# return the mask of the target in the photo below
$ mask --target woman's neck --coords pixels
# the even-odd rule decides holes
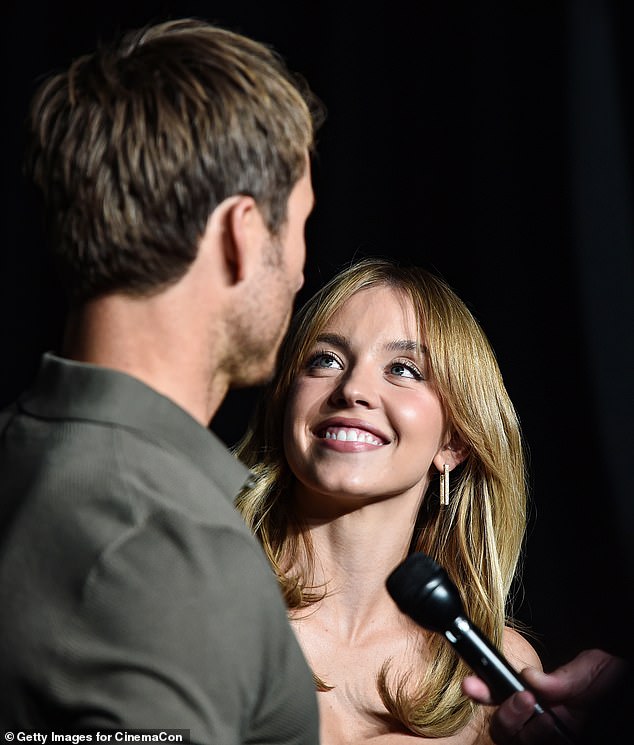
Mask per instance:
[[[325,597],[307,613],[314,611],[334,629],[336,628],[349,639],[365,630],[369,630],[376,625],[376,621],[399,613],[385,587],[385,581],[390,573],[406,556],[410,543],[419,500],[396,497],[370,504],[328,520],[303,517],[309,533],[314,557],[314,585],[325,589]],[[292,615],[296,618],[301,617],[306,611],[298,611]]]

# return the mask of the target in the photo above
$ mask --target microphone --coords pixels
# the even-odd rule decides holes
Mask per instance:
[[[513,694],[529,689],[504,657],[465,614],[458,590],[443,568],[427,555],[419,552],[412,554],[393,570],[386,581],[387,590],[401,611],[411,617],[417,624],[431,631],[442,634],[471,669],[487,684],[494,702],[498,704]],[[565,742],[573,743],[572,735],[561,721],[550,711],[545,710],[539,702],[534,705],[535,714],[547,714],[552,718],[554,726]]]

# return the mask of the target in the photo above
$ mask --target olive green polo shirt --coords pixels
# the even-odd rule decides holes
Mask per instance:
[[[0,417],[0,728],[80,728],[189,729],[193,742],[225,745],[252,743],[318,745],[318,721],[313,679],[288,623],[278,587],[262,551],[233,507],[232,500],[249,475],[247,470],[214,435],[173,402],[131,376],[102,367],[72,362],[47,354],[33,387]]]

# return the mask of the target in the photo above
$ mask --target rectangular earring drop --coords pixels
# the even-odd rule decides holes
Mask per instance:
[[[440,484],[440,506],[449,506],[449,468],[448,464],[444,464],[443,470],[440,474],[439,478]]]

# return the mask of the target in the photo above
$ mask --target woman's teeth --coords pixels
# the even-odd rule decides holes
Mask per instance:
[[[329,427],[324,434],[325,439],[354,442],[366,443],[376,445],[381,445],[384,443],[373,435],[365,431],[354,428],[335,428]]]

